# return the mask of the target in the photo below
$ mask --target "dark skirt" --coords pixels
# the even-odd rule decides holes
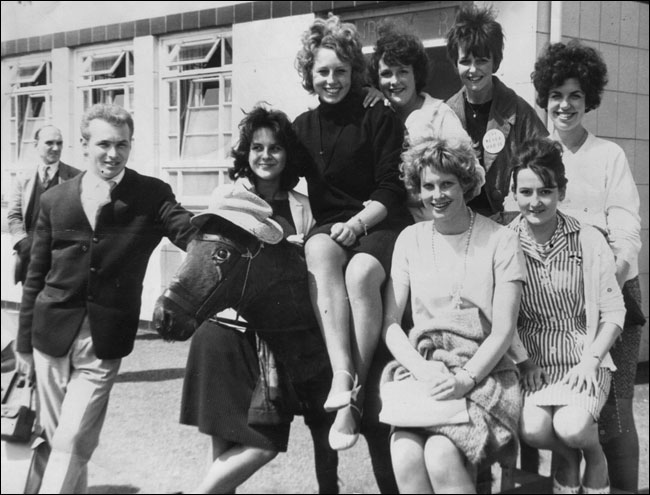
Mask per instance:
[[[206,320],[197,330],[191,341],[183,387],[180,423],[195,426],[203,433],[219,437],[225,440],[249,446],[284,452],[287,448],[290,423],[268,426],[249,426],[248,421],[248,410],[259,373],[254,334],[250,332],[243,333],[233,330],[223,328]]]
[[[384,227],[385,222],[381,222],[383,223],[368,230],[368,234],[359,236],[354,244],[348,247],[344,247],[348,253],[348,259],[356,254],[361,253],[369,254],[379,261],[384,269],[387,278],[390,274],[392,255],[395,242],[402,229],[406,227],[408,224]],[[331,228],[334,223],[326,223],[328,224],[318,225],[309,232],[308,239],[318,234],[323,234],[330,235]]]

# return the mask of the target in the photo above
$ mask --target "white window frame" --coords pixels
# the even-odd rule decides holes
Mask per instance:
[[[220,185],[229,181],[227,171],[232,164],[229,153],[234,134],[232,88],[233,57],[232,34],[231,30],[210,30],[193,35],[183,34],[164,37],[160,41],[160,145],[159,150],[161,167],[167,174],[166,178],[172,186],[178,199],[187,207],[201,209],[207,205],[210,191],[203,191],[201,195],[189,190],[187,178],[190,174],[205,175],[211,185]],[[217,105],[192,106],[191,95],[201,83],[218,83],[219,96]],[[216,149],[199,156],[188,153],[188,139],[212,136],[216,142]],[[201,109],[218,110],[218,124],[210,129],[191,129],[192,119],[200,115]],[[199,46],[206,46],[211,43],[211,47],[202,56],[179,61],[181,50]],[[196,65],[208,63],[216,53],[221,57],[217,67],[197,68]],[[171,105],[173,91],[176,105]],[[227,54],[227,42],[231,51]]]
[[[34,144],[34,134],[36,130],[51,121],[52,109],[52,62],[49,54],[36,54],[7,61],[9,82],[8,86],[9,110],[2,115],[8,120],[3,122],[3,129],[10,130],[6,135],[3,131],[3,142],[7,144],[9,160],[11,164],[10,168],[20,169],[22,163],[32,162],[35,157]],[[38,117],[21,115],[20,108],[29,109],[31,100],[43,98],[41,110]],[[19,76],[21,68],[35,68],[33,72],[27,76]],[[45,75],[44,84],[35,84],[44,73]],[[28,121],[32,122],[28,132],[24,132]],[[24,107],[20,102],[26,100]]]

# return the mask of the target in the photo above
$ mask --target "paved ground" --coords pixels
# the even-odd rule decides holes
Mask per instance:
[[[208,438],[193,428],[178,424],[179,402],[188,343],[165,343],[152,334],[141,334],[137,340],[134,353],[125,359],[112,396],[101,442],[90,467],[90,493],[169,493],[179,490],[190,492],[204,473],[207,464]],[[300,418],[294,422],[288,453],[280,455],[240,487],[238,493],[318,493],[313,468],[313,457],[308,431]],[[362,439],[354,448],[341,454],[339,475],[344,493],[378,493],[373,477],[365,443]],[[636,387],[635,414],[641,442],[641,469],[640,488],[648,490],[648,386],[647,382]],[[548,471],[548,460],[544,461],[541,472]],[[2,475],[10,475],[3,466]]]

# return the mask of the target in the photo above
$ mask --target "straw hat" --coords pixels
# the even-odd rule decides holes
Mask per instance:
[[[192,217],[191,222],[194,226],[200,229],[209,219],[215,216],[225,219],[253,235],[263,242],[270,244],[277,244],[283,239],[283,229],[278,223],[270,218],[273,212],[269,204],[255,194],[244,189],[233,185],[218,187],[213,192],[206,210]]]

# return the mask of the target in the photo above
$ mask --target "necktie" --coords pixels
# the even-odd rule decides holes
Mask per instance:
[[[49,166],[46,166],[44,170],[42,180],[43,186],[46,190],[47,189],[49,185],[51,179],[49,174],[50,168]]]
[[[117,182],[112,180],[109,180],[108,182],[109,188],[109,192],[113,190],[117,184]]]

